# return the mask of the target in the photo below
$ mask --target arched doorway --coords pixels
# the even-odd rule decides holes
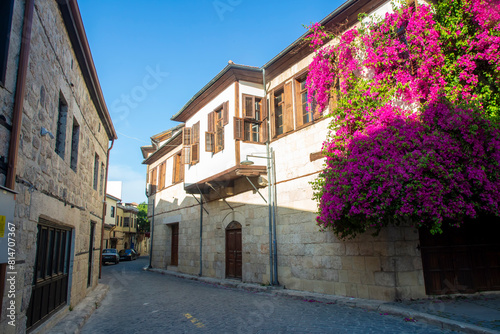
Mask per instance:
[[[226,278],[242,278],[242,235],[241,224],[237,222],[233,221],[227,226],[226,231]]]

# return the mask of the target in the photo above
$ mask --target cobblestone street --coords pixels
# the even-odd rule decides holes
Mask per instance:
[[[301,300],[257,292],[242,291],[141,270],[148,265],[148,257],[142,257],[135,261],[104,266],[101,283],[108,284],[110,289],[102,304],[89,319],[81,333],[193,333],[197,332],[210,333],[358,333],[450,333],[423,323],[412,323],[402,318],[335,304]]]

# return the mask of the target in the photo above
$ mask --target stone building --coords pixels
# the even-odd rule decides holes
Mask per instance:
[[[120,250],[125,249],[134,248],[137,240],[136,233],[137,235],[137,217],[138,211],[136,203],[117,203],[118,213],[120,217],[120,222],[118,226],[117,224],[116,232],[122,236],[118,239],[117,249]]]
[[[15,227],[15,268],[8,267],[8,271],[15,271],[15,299],[3,292],[0,322],[0,333],[23,333],[34,329],[47,330],[57,318],[80,302],[98,283],[100,256],[107,174],[107,163],[112,143],[117,137],[103,97],[76,0],[7,0],[1,2],[0,9],[0,142],[0,183],[4,196],[8,191],[14,195],[9,198],[14,209],[12,221]],[[4,287],[6,266],[2,264],[1,286]],[[5,311],[14,302],[16,311]],[[8,323],[15,319],[15,327]]]
[[[314,53],[303,40],[303,35],[260,68],[235,64],[231,62],[196,94],[172,118],[179,126],[151,137],[151,144],[142,148],[148,175],[148,214],[152,222],[153,248],[152,267],[209,277],[239,279],[245,282],[281,285],[285,288],[354,297],[384,300],[419,298],[432,294],[500,289],[500,282],[487,281],[491,272],[500,270],[498,259],[498,242],[479,251],[474,242],[457,247],[454,243],[461,238],[435,239],[407,225],[386,227],[375,237],[369,232],[348,241],[339,240],[331,231],[320,232],[316,222],[316,208],[311,183],[323,169],[322,144],[329,131],[327,118],[306,109],[307,97],[305,78]],[[388,1],[349,0],[321,21],[321,25],[331,29],[341,27],[348,29],[356,24],[359,12],[382,16],[393,9]],[[335,106],[337,96],[331,95],[329,109]],[[478,260],[491,257],[490,266]],[[466,253],[475,254],[472,260]],[[453,264],[468,263],[463,266]]]

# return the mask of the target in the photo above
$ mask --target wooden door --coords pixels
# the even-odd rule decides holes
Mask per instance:
[[[498,237],[500,233],[500,221],[496,218],[482,218],[482,219],[466,221],[460,228],[444,227],[442,235],[433,235],[425,231],[420,231],[421,252],[426,292],[429,296],[433,294],[470,293],[482,291],[500,290],[500,241]]]
[[[242,241],[241,226],[238,222],[233,222],[228,225],[226,232],[226,277],[231,278],[242,278]]]
[[[173,266],[177,266],[178,264],[178,241],[179,229],[179,225],[178,223],[176,224],[172,224],[171,227],[172,236],[171,243],[171,263],[169,263]]]
[[[68,281],[72,231],[68,229],[57,228],[45,225],[39,224],[37,238],[36,262],[35,264],[32,290],[30,302],[27,312],[27,327],[31,328],[35,327],[47,319],[54,313],[67,304]]]
[[[94,241],[95,227],[95,223],[91,223],[91,227],[89,241],[89,245],[88,270],[88,274],[87,287],[90,287],[92,282],[92,275],[93,255]]]

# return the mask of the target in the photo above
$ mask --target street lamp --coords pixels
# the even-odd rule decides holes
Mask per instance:
[[[246,156],[246,160],[241,161],[240,164],[245,166],[249,166],[255,163],[249,159],[251,157],[265,159],[267,160],[267,169],[269,182],[268,187],[268,197],[269,219],[269,246],[270,282],[271,285],[279,285],[277,274],[277,253],[276,230],[275,200],[276,196],[275,171],[275,159],[273,150],[269,147],[269,143],[266,143],[266,156],[250,154]]]

